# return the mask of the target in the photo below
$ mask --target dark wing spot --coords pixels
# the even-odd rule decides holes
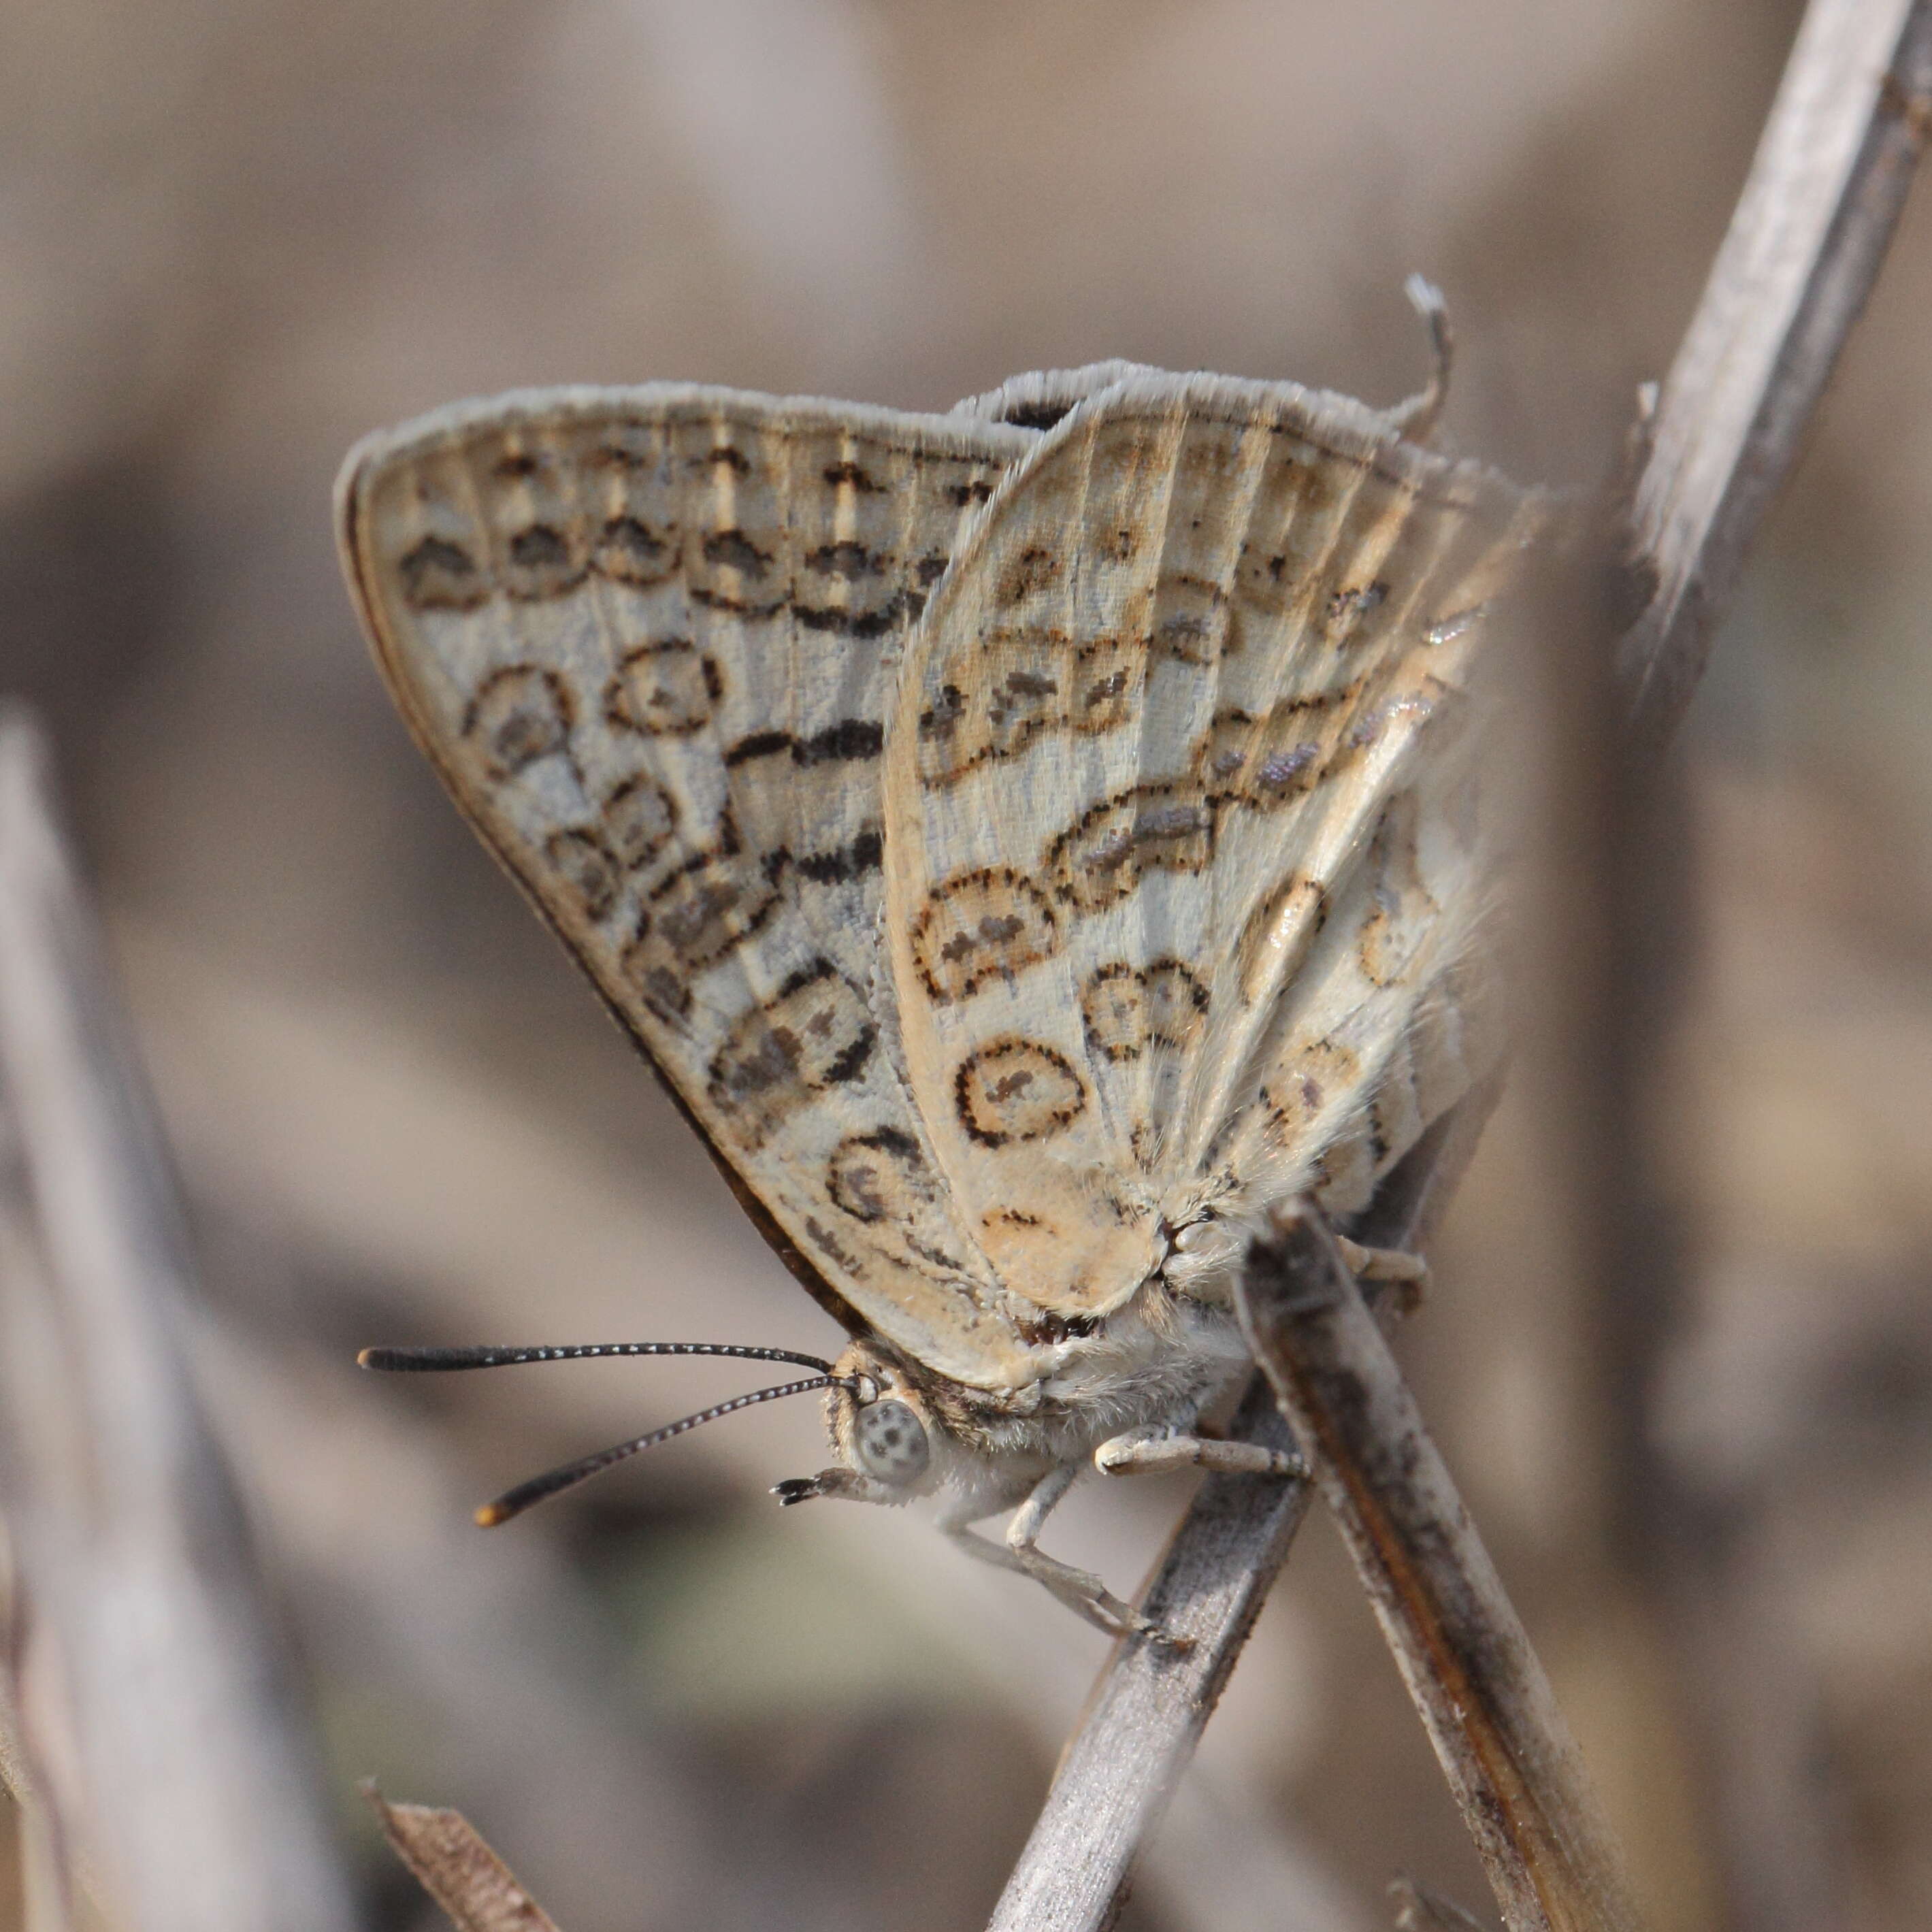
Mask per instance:
[[[794,613],[798,622],[806,628],[865,639],[878,637],[898,627],[903,615],[916,615],[924,601],[915,593],[902,591],[875,609],[856,610],[848,608],[794,604]]]
[[[509,535],[505,586],[512,596],[526,601],[536,601],[567,593],[581,579],[584,561],[572,535],[549,524],[534,523]]]
[[[1087,1092],[1071,1064],[1056,1050],[1040,1042],[1010,1038],[994,1042],[968,1056],[960,1065],[955,1079],[956,1109],[961,1124],[971,1138],[990,1148],[1051,1138],[1070,1125],[1087,1105]]]
[[[964,696],[958,687],[950,683],[943,686],[935,704],[922,712],[920,720],[920,736],[928,738],[950,738],[965,710]]]
[[[722,678],[714,660],[699,652],[688,638],[667,638],[627,652],[604,692],[604,714],[612,727],[655,735],[684,735],[706,725],[722,693]]]
[[[804,560],[807,567],[821,574],[834,576],[848,581],[866,577],[878,577],[884,568],[885,558],[854,541],[843,541],[812,550]]]
[[[848,718],[793,745],[794,761],[806,766],[822,763],[866,760],[879,756],[883,747],[884,725],[880,721]]]
[[[882,838],[877,831],[861,832],[848,847],[807,854],[795,860],[796,868],[801,875],[816,883],[826,884],[842,883],[879,868],[882,860]]]
[[[701,548],[706,562],[732,568],[752,577],[763,577],[772,562],[771,554],[758,548],[741,530],[734,529],[710,533],[703,539]]]
[[[1041,545],[1033,545],[1024,549],[1003,574],[995,592],[996,601],[1003,604],[1013,604],[1040,592],[1056,581],[1061,574],[1061,560],[1054,552]]]
[[[574,711],[569,691],[557,674],[533,665],[506,666],[492,674],[478,689],[466,711],[463,734],[479,745],[497,778],[512,776],[542,758],[566,752]]]
[[[509,549],[512,561],[523,568],[542,568],[566,565],[568,560],[568,547],[561,535],[551,526],[535,524],[514,534],[510,541]]]
[[[622,782],[608,796],[602,808],[607,843],[619,863],[628,870],[638,870],[647,864],[666,846],[676,828],[680,815],[676,801],[668,790],[640,776]]]
[[[568,885],[588,920],[601,922],[615,904],[619,885],[619,873],[615,859],[602,840],[589,829],[578,828],[553,833],[546,842],[545,855],[554,873]]]
[[[855,461],[848,459],[826,466],[822,472],[824,482],[834,485],[848,485],[863,494],[877,494],[884,488]]]
[[[398,567],[403,581],[404,601],[414,608],[469,608],[488,597],[490,587],[470,554],[458,544],[437,536],[424,537],[402,557]]]
[[[593,564],[601,573],[614,580],[645,586],[662,580],[669,572],[675,560],[674,547],[635,517],[626,514],[612,518],[602,527],[593,554]]]
[[[748,735],[727,748],[722,761],[728,770],[748,762],[793,749],[794,742],[790,734],[782,730],[770,730]]]

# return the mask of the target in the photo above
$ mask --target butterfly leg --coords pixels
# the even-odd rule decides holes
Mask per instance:
[[[1101,1444],[1093,1453],[1096,1468],[1110,1475],[1162,1472],[1186,1468],[1198,1468],[1213,1474],[1246,1474],[1306,1478],[1309,1473],[1306,1462],[1297,1453],[1262,1445],[1185,1434],[1164,1433],[1150,1428],[1129,1431]]]
[[[970,1517],[942,1511],[937,1526],[964,1552],[982,1561],[1033,1577],[1082,1617],[1114,1636],[1126,1634],[1167,1637],[1162,1628],[1109,1592],[1099,1576],[1048,1556],[1036,1548],[1036,1539],[1047,1516],[1071,1487],[1078,1473],[1078,1465],[1068,1462],[1049,1472],[1025,1498],[1010,1520],[1002,1541],[997,1544],[970,1528]]]

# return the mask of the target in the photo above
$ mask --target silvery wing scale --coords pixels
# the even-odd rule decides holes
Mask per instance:
[[[1196,1436],[1196,1418],[1245,1366],[1230,1306],[1233,1270],[1270,1204],[1310,1191],[1345,1228],[1388,1172],[1496,1058],[1479,926],[1493,892],[1496,839],[1478,779],[1494,746],[1495,607],[1549,514],[1545,500],[1404,439],[1408,419],[1321,392],[1113,364],[1020,378],[943,416],[679,386],[531,391],[446,409],[357,447],[339,484],[340,538],[352,590],[395,700],[460,806],[592,977],[783,1261],[850,1336],[837,1361],[716,1344],[368,1352],[374,1366],[452,1368],[580,1353],[729,1353],[800,1362],[815,1375],[724,1406],[822,1386],[838,1462],[777,1492],[892,1503],[935,1495],[940,1527],[973,1554],[1029,1574],[1108,1630],[1147,1629],[1134,1610],[1036,1546],[1042,1520],[1084,1467],[1282,1472],[1279,1453]],[[699,1419],[690,1418],[514,1491],[482,1514],[490,1521]],[[1400,1271],[1408,1259],[1353,1250],[1360,1266]],[[1002,1541],[970,1526],[1014,1510]]]

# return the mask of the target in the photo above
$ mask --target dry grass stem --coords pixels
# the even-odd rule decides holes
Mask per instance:
[[[1645,610],[1622,645],[1620,670],[1634,686],[1636,731],[1652,746],[1668,742],[1694,691],[1754,537],[1798,453],[1808,422],[1882,262],[1932,122],[1932,0],[1811,0],[1731,224],[1661,393],[1632,517],[1635,548],[1654,588]]]
[[[1252,1478],[1219,1477],[1206,1480],[1144,1605],[1148,1614],[1191,1642],[1189,1648],[1139,1642],[1118,1650],[1068,1749],[1028,1850],[1002,1895],[990,1922],[996,1932],[1104,1922],[1115,1888],[1114,1874],[1128,1864],[1166,1803],[1225,1685],[1228,1672],[1310,1502],[1310,1485],[1300,1480],[1262,1483]],[[1248,1390],[1231,1433],[1287,1447],[1288,1430],[1259,1382]],[[1108,1775],[1109,1767],[1132,1762],[1142,1774],[1130,1780]]]
[[[1109,1924],[1124,1900],[1143,1847],[1166,1810],[1306,1512],[1312,1492],[1308,1483],[1220,1477],[1206,1480],[1167,1550],[1144,1603],[1149,1614],[1192,1640],[1186,1652],[1138,1642],[1117,1648],[1064,1751],[1040,1816],[989,1923],[994,1932],[1065,1932]],[[1383,1245],[1402,1246],[1426,1225],[1444,1178],[1458,1173],[1472,1148],[1479,1108],[1469,1107],[1425,1139],[1383,1191],[1368,1238]],[[1284,1445],[1292,1439],[1267,1384],[1258,1375],[1246,1392],[1227,1431],[1233,1438]],[[1402,1306],[1397,1293],[1378,1297],[1376,1318],[1392,1326]]]
[[[1244,1333],[1316,1472],[1491,1880],[1508,1932],[1633,1932],[1640,1922],[1616,1845],[1534,1653],[1384,1341],[1318,1211],[1310,1204],[1278,1216],[1274,1240],[1256,1247],[1237,1300]]]
[[[337,1932],[352,1920],[268,1618],[256,1596],[253,1558],[232,1486],[188,1378],[180,1328],[191,1271],[170,1178],[94,932],[49,797],[46,755],[38,732],[17,715],[0,719],[0,1495],[13,1564],[12,1684],[26,1773],[68,1870],[96,1870],[107,1922],[149,1932]]]

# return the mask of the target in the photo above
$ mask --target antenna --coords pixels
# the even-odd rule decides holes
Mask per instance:
[[[630,1356],[713,1356],[782,1362],[808,1367],[829,1377],[835,1365],[815,1356],[788,1350],[724,1344],[676,1342],[630,1342],[614,1344],[452,1348],[368,1348],[358,1352],[358,1365],[372,1370],[395,1372],[451,1371],[556,1360]]]
[[[596,1453],[521,1484],[476,1511],[475,1520],[481,1527],[494,1527],[551,1496],[573,1486],[640,1452],[725,1414],[764,1402],[830,1386],[849,1387],[851,1379],[828,1374],[742,1395],[659,1428],[640,1437]]]
[[[397,1373],[453,1371],[559,1360],[634,1356],[713,1356],[789,1363],[818,1371],[812,1378],[743,1394],[523,1483],[476,1511],[475,1519],[480,1526],[491,1527],[640,1452],[737,1410],[784,1396],[829,1387],[845,1388],[866,1401],[870,1377],[837,1376],[832,1362],[799,1352],[736,1345],[686,1342],[629,1342],[611,1344],[448,1348],[368,1348],[359,1352],[357,1362],[366,1369]]]

